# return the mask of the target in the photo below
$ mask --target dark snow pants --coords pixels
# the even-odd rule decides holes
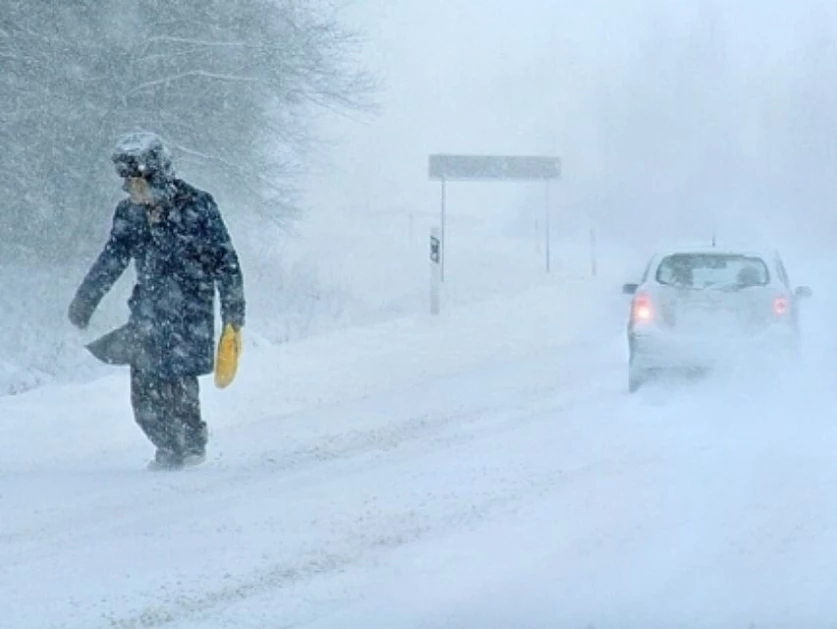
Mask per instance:
[[[169,379],[163,379],[151,372],[131,368],[131,400],[136,422],[155,447],[177,454],[200,453],[204,452],[207,441],[207,427],[201,416],[199,394],[199,383],[197,377],[192,376]]]

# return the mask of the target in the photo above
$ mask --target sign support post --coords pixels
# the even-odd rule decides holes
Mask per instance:
[[[445,238],[446,226],[446,180],[443,176],[441,180],[441,204],[440,221],[441,229],[439,237],[441,249],[440,250],[440,259],[439,263],[440,269],[440,281],[444,283],[445,275],[446,242]]]
[[[551,236],[550,213],[549,182],[545,183],[545,208],[544,206],[545,216],[544,220],[545,222],[545,270],[548,275],[551,271]]]
[[[447,181],[543,181],[546,186],[544,215],[545,225],[545,260],[546,274],[551,270],[550,204],[549,191],[549,181],[560,178],[561,168],[560,159],[556,157],[530,156],[455,155],[446,154],[434,154],[429,156],[429,179],[441,181],[440,244],[440,260],[439,264],[440,282],[445,281],[445,263],[447,247],[446,234]]]
[[[591,265],[591,276],[596,277],[598,273],[597,248],[596,237],[596,232],[594,227],[590,227],[590,243]]]
[[[439,314],[440,308],[440,287],[442,275],[442,268],[443,250],[441,234],[439,227],[432,227],[430,233],[430,313],[435,315]]]

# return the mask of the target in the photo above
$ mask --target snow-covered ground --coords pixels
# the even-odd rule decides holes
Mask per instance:
[[[418,311],[278,346],[250,343],[235,386],[222,392],[204,384],[204,410],[212,429],[210,461],[202,468],[174,474],[146,472],[149,447],[131,421],[124,372],[87,383],[48,387],[0,400],[0,620],[2,628],[77,627],[211,629],[223,627],[472,627],[827,626],[837,614],[832,585],[837,574],[837,429],[832,410],[837,402],[825,313],[810,312],[814,337],[803,363],[793,369],[777,364],[700,382],[670,383],[629,396],[625,390],[624,305],[615,268],[594,279],[565,263],[563,272],[527,282],[497,279],[504,290],[448,300],[439,318]]]
[[[305,211],[293,234],[278,234],[248,207],[221,207],[243,262],[248,309],[243,362],[235,385],[219,392],[206,377],[202,399],[211,434],[209,461],[201,468],[170,474],[144,470],[152,451],[130,416],[127,373],[94,362],[81,344],[125,321],[129,276],[107,297],[85,333],[66,321],[66,307],[91,260],[48,268],[37,258],[22,266],[0,268],[4,330],[0,340],[0,629],[443,628],[837,627],[837,421],[837,267],[833,250],[833,149],[822,130],[832,127],[825,3],[727,3],[613,2],[606,6],[548,0],[514,3],[368,0],[341,4],[340,17],[370,37],[364,56],[387,85],[378,122],[316,116],[327,149],[300,185]],[[771,361],[699,381],[659,383],[630,396],[626,390],[624,326],[627,303],[619,284],[637,279],[649,249],[680,236],[704,241],[710,236],[759,238],[784,250],[794,281],[812,285],[816,297],[804,306],[805,352],[797,365]],[[541,185],[449,185],[447,189],[447,272],[441,316],[429,316],[428,230],[439,221],[440,185],[427,180],[427,155],[444,152],[559,155],[565,168],[547,197]],[[552,275],[544,276],[543,204],[552,203]],[[597,277],[591,277],[590,227],[598,235]],[[107,224],[93,225],[104,241]]]

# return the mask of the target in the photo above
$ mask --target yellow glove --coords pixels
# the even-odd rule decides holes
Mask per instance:
[[[218,347],[215,369],[215,385],[219,388],[226,388],[234,379],[237,371],[239,359],[242,351],[241,330],[231,324],[226,324],[220,339]]]

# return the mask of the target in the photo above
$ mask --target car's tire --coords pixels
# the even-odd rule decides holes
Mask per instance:
[[[635,393],[646,381],[648,377],[648,372],[635,366],[636,340],[632,335],[629,335],[628,340],[628,389],[629,393]]]
[[[634,393],[640,389],[644,385],[648,378],[647,372],[632,366],[630,366],[628,370],[628,389],[629,393]]]

